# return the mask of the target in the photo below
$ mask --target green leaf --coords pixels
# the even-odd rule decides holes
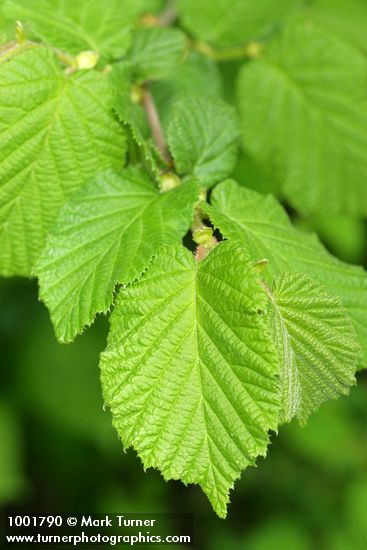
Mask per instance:
[[[292,24],[285,31],[282,36],[269,47],[264,58],[245,65],[240,74],[238,91],[241,116],[244,148],[258,160],[266,163],[278,173],[279,179],[284,180],[283,192],[293,206],[303,212],[345,212],[353,214],[367,214],[367,196],[365,192],[365,183],[367,176],[367,132],[366,85],[367,61],[358,51],[344,42],[311,25]]]
[[[222,48],[244,44],[251,39],[264,37],[273,31],[279,22],[283,19],[299,5],[299,0],[242,0],[212,0],[208,2],[193,0],[180,0],[177,5],[182,18],[183,25],[198,38]]]
[[[14,38],[15,32],[15,24],[13,25],[8,23],[5,18],[3,12],[3,4],[0,0],[0,46],[9,40],[13,39]],[[0,50],[1,52],[1,47]]]
[[[239,184],[263,194],[271,194],[277,197],[280,193],[280,182],[275,177],[274,173],[265,166],[259,164],[242,150],[238,157],[236,165],[231,175]]]
[[[318,215],[312,216],[305,219],[297,220],[300,227],[306,230],[314,230],[325,244],[329,251],[340,259],[349,263],[363,263],[367,246],[367,238],[365,220],[346,216],[340,214],[336,215],[324,216],[320,213]]]
[[[173,74],[167,78],[151,83],[151,89],[164,127],[170,119],[175,103],[186,98],[188,102],[193,95],[220,98],[222,94],[222,86],[221,77],[217,66],[212,59],[206,57],[195,50],[191,50],[185,62],[180,65]]]
[[[300,376],[296,361],[296,355],[292,345],[292,340],[284,321],[279,311],[276,307],[276,303],[272,301],[272,307],[269,308],[269,318],[273,327],[273,336],[276,343],[279,355],[280,367],[280,396],[281,400],[280,423],[288,423],[296,416],[301,407],[302,389]]]
[[[138,0],[124,0],[123,5],[120,0],[57,0],[7,0],[4,10],[7,18],[13,21],[20,20],[32,34],[47,44],[60,48],[71,54],[77,54],[82,51],[89,50],[95,51],[105,59],[115,59],[125,54],[130,44],[130,28],[137,16],[149,6],[149,2]],[[153,2],[152,8],[156,7],[157,2]]]
[[[307,5],[304,16],[307,21],[311,20],[328,30],[332,32],[361,49],[366,53],[367,51],[366,35],[367,19],[367,5],[365,0],[327,0],[313,0]]]
[[[126,145],[124,135],[112,112],[112,96],[107,80],[100,74],[93,71],[84,71],[68,77],[64,75],[51,51],[41,47],[36,47],[0,65],[0,148],[1,152],[0,167],[0,272],[5,275],[28,275],[44,244],[46,235],[53,224],[63,203],[93,175],[99,170],[112,166],[117,168],[123,164]]]
[[[344,306],[354,322],[360,344],[363,350],[362,365],[367,367],[367,276],[362,268],[346,264],[331,256],[320,243],[315,235],[303,233],[293,227],[281,205],[272,196],[264,196],[239,186],[233,181],[226,181],[215,188],[211,198],[212,205],[206,209],[214,225],[219,228],[224,236],[241,244],[254,260],[266,258],[270,261],[267,270],[270,283],[272,276],[287,271],[296,271],[307,274],[326,286],[332,294],[341,298]]]
[[[169,76],[183,62],[185,51],[187,45],[184,33],[177,29],[161,27],[148,27],[138,29],[134,32],[132,46],[128,59],[130,62],[137,80],[141,82],[163,78]]]
[[[232,243],[221,243],[202,262],[196,262],[190,252],[182,247],[163,250],[153,261],[150,268],[138,282],[120,291],[112,318],[107,350],[102,355],[101,363],[104,398],[113,415],[113,422],[126,448],[132,446],[139,453],[145,468],[158,467],[166,479],[181,479],[185,484],[196,483],[202,487],[219,517],[225,517],[229,491],[242,471],[260,455],[265,455],[269,441],[268,430],[277,428],[278,410],[277,354],[267,328],[267,318],[259,313],[266,308],[267,296],[257,281],[257,274],[241,250]]]
[[[194,96],[178,103],[173,110],[171,120],[168,125],[167,136],[168,145],[174,158],[177,171],[181,174],[193,174],[201,180],[203,185],[208,187],[221,180],[230,174],[236,162],[237,142],[239,131],[236,115],[234,109],[219,99]]]
[[[351,320],[342,306],[340,299],[325,292],[324,287],[306,275],[289,272],[276,276],[273,285],[273,290],[269,293],[271,300],[270,316],[275,328],[275,333],[282,360],[281,376],[282,402],[283,407],[282,420],[288,422],[296,415],[303,425],[309,416],[325,401],[349,393],[350,386],[355,384],[355,373],[360,350],[355,338],[355,331]]]
[[[35,270],[40,282],[40,297],[49,308],[57,337],[62,342],[72,341],[76,335],[82,332],[84,326],[92,323],[97,312],[106,312],[112,304],[114,288],[117,283],[128,283],[140,277],[152,257],[162,245],[175,244],[184,236],[192,220],[194,207],[199,192],[195,181],[187,182],[170,192],[161,194],[155,189],[154,185],[141,170],[130,168],[119,174],[112,171],[101,173],[69,201],[62,210],[56,226],[52,232]]]

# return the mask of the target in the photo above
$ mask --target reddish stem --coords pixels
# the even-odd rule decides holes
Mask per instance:
[[[173,165],[172,159],[167,146],[157,109],[153,98],[148,88],[145,86],[143,90],[143,98],[142,102],[147,116],[148,122],[156,144],[159,151],[163,159],[169,167]]]

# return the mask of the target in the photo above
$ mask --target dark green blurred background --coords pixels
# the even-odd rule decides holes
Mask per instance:
[[[366,550],[367,543],[367,375],[360,373],[358,386],[353,389],[350,397],[326,404],[304,430],[295,423],[282,428],[278,437],[274,436],[267,460],[260,460],[257,468],[246,471],[233,494],[228,519],[224,521],[216,517],[203,493],[196,487],[185,488],[180,482],[165,482],[158,472],[151,470],[145,473],[134,451],[124,452],[110,421],[109,412],[104,412],[99,384],[98,356],[105,344],[108,323],[102,318],[71,346],[56,344],[45,307],[37,301],[37,284],[25,279],[0,280],[0,331],[1,365],[0,418],[0,503],[4,513],[32,513],[190,512],[194,514],[197,547],[205,549],[286,550],[328,549],[337,550]],[[317,228],[330,249],[344,259],[366,264],[365,224],[345,219],[296,221],[303,229]],[[247,180],[255,168],[244,161],[238,169]]]

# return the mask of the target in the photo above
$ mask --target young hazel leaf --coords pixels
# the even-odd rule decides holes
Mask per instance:
[[[166,77],[176,70],[183,61],[187,43],[185,35],[180,30],[176,29],[161,27],[148,27],[138,29],[134,32],[131,50],[129,54],[128,58],[137,81],[143,82],[149,80],[155,80]]]
[[[350,386],[355,384],[355,374],[360,350],[355,338],[355,332],[352,322],[341,304],[339,298],[329,295],[322,286],[306,275],[292,272],[288,272],[276,277],[270,294],[271,300],[270,317],[275,329],[275,334],[282,359],[281,364],[282,420],[286,422],[297,416],[301,423],[305,423],[310,414],[316,410],[325,401],[349,393]]]
[[[42,47],[34,48],[16,56],[8,62],[0,64],[0,221],[0,272],[5,275],[28,275],[44,244],[46,236],[65,201],[100,169],[122,166],[126,150],[126,140],[122,129],[113,116],[112,105],[112,95],[107,79],[96,71],[82,71],[66,77],[51,51]]]
[[[121,290],[112,316],[108,346],[101,359],[102,382],[105,401],[112,411],[114,424],[126,448],[132,446],[139,454],[145,467],[158,467],[166,479],[181,479],[185,484],[196,483],[204,490],[218,515],[225,517],[229,491],[244,468],[254,463],[257,457],[265,455],[269,439],[268,431],[277,427],[279,403],[277,352],[267,329],[267,318],[259,313],[266,308],[267,297],[257,280],[257,274],[243,252],[232,243],[221,243],[205,259],[196,263],[191,252],[182,247],[172,247],[160,253],[140,280],[129,287]]]
[[[281,205],[271,196],[266,197],[255,192],[241,187],[233,181],[226,181],[216,187],[212,195],[212,205],[206,208],[207,213],[215,226],[219,228],[224,236],[241,244],[254,260],[266,257],[269,261],[266,271],[271,276],[287,271],[296,271],[310,275],[324,285],[332,294],[341,298],[344,306],[354,322],[357,334],[363,353],[361,366],[366,366],[367,362],[367,275],[362,268],[344,263],[330,255],[321,244],[315,235],[303,233],[293,227]]]
[[[351,214],[367,214],[367,196],[365,189],[367,174],[367,60],[361,53],[345,42],[316,28],[311,24],[292,24],[268,48],[264,58],[245,64],[240,74],[238,91],[241,116],[244,148],[260,161],[277,171],[280,180],[284,180],[283,193],[295,207],[303,212],[343,212]]]
[[[167,139],[170,150],[174,158],[177,171],[181,174],[193,174],[201,180],[202,185],[209,187],[226,177],[231,173],[236,161],[237,143],[239,132],[235,110],[220,99],[194,96],[178,103],[172,111],[172,117],[168,125]]]
[[[112,0],[8,0],[5,4],[5,13],[8,19],[14,21],[20,20],[32,34],[47,44],[60,48],[71,54],[77,54],[82,51],[93,50],[106,60],[116,59],[125,54],[131,42],[130,32],[131,27],[139,13],[149,8],[149,2],[140,0]],[[157,2],[150,0],[152,8],[156,7]]]
[[[102,172],[68,202],[62,210],[56,226],[52,232],[35,270],[40,282],[40,297],[49,308],[57,337],[62,342],[72,341],[77,334],[81,333],[85,325],[91,324],[97,312],[106,312],[112,304],[114,287],[118,283],[126,284],[141,276],[152,256],[163,245],[178,243],[188,229],[193,216],[194,205],[198,198],[198,189],[196,181],[190,181],[167,193],[161,194],[155,189],[154,185],[141,170],[129,168],[119,174],[112,171]]]

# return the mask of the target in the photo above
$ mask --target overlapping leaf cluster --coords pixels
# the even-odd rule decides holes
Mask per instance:
[[[340,212],[361,216],[367,213],[365,183],[367,173],[366,74],[365,43],[356,35],[348,42],[348,22],[328,14],[328,0],[315,0],[304,8],[299,0],[243,0],[203,2],[184,0],[164,10],[161,1],[6,0],[0,4],[7,21],[19,21],[17,42],[9,41],[0,50],[0,274],[38,276],[41,300],[48,306],[58,340],[70,343],[98,314],[113,309],[108,344],[100,362],[104,397],[124,446],[136,448],[145,466],[159,468],[165,478],[201,485],[219,516],[225,517],[229,491],[244,469],[266,453],[271,433],[296,416],[302,424],[324,401],[348,393],[358,367],[364,368],[367,360],[367,279],[364,269],[343,263],[329,254],[316,237],[294,228],[280,203],[230,179],[238,159],[250,158],[273,172],[279,192],[301,213]],[[235,68],[217,65],[216,60],[240,59]],[[353,17],[365,16],[364,7],[354,0]],[[86,50],[90,66],[77,63]],[[195,256],[189,229],[199,245]]]

